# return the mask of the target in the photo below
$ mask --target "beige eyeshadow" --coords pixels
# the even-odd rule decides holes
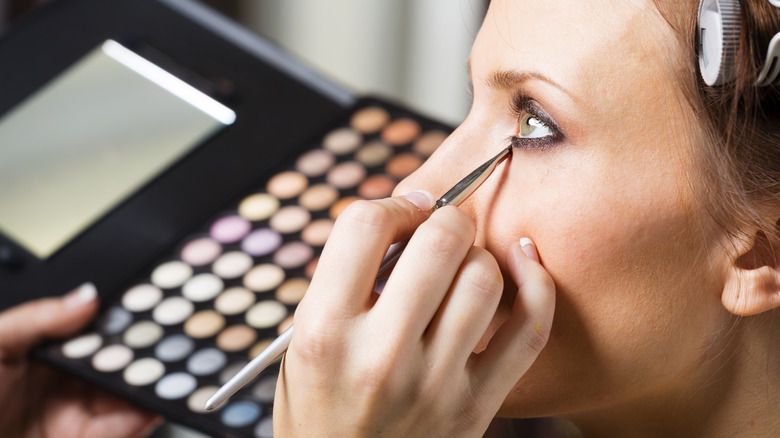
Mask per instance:
[[[324,174],[327,170],[331,168],[335,162],[335,157],[331,152],[321,149],[314,149],[301,156],[296,162],[295,168],[300,172],[309,177],[318,177]]]
[[[396,180],[384,174],[379,174],[377,175],[373,175],[362,182],[358,188],[358,194],[365,199],[379,199],[389,197],[396,185]]]
[[[249,196],[243,199],[239,205],[238,212],[244,218],[251,221],[258,221],[266,219],[275,213],[279,208],[280,204],[278,199],[271,195],[266,193],[257,193]]]
[[[339,193],[337,189],[327,184],[318,184],[310,187],[300,195],[299,204],[307,209],[311,211],[319,211],[329,207],[339,198]]]
[[[297,196],[305,190],[308,185],[308,178],[300,172],[294,171],[288,171],[284,172],[281,172],[270,179],[267,185],[267,192],[279,199],[289,199]]]
[[[194,314],[184,323],[183,330],[189,336],[196,339],[205,338],[213,336],[225,326],[225,318],[219,313],[209,310],[203,310]]]
[[[386,172],[391,175],[399,179],[404,178],[414,172],[422,165],[423,161],[417,154],[409,153],[403,153],[395,156],[386,164]]]
[[[352,203],[363,198],[354,196],[349,196],[342,198],[338,201],[330,208],[329,213],[330,217],[335,221],[341,213],[345,209]]]
[[[270,227],[280,233],[284,234],[297,232],[304,228],[311,220],[311,215],[308,210],[300,206],[291,205],[282,208],[273,216],[271,218],[269,222]]]
[[[220,387],[214,385],[210,385],[199,388],[190,395],[187,400],[187,406],[193,413],[204,414],[211,412],[205,409],[205,405],[207,401]]]
[[[303,229],[301,233],[301,239],[310,245],[315,246],[323,246],[327,240],[333,228],[333,220],[326,218],[318,219],[312,222]]]
[[[419,134],[421,130],[419,123],[412,119],[408,118],[399,118],[387,125],[381,132],[381,138],[387,143],[393,146],[401,146],[411,143]]]
[[[327,150],[337,155],[344,155],[352,152],[358,148],[362,141],[362,136],[354,130],[349,128],[341,128],[333,131],[326,135],[323,140],[323,147]]]
[[[384,109],[380,107],[372,106],[361,109],[352,116],[350,120],[350,126],[361,133],[370,134],[377,132],[389,122],[390,118],[390,114]]]
[[[217,336],[216,341],[217,347],[226,352],[235,352],[243,350],[249,347],[257,338],[257,331],[251,327],[241,324],[239,325],[234,325],[226,328]]]
[[[262,292],[269,291],[275,288],[285,280],[285,272],[278,266],[271,264],[262,264],[255,267],[244,276],[243,282],[245,287],[256,292]]]
[[[102,372],[114,372],[122,369],[128,365],[133,360],[134,356],[133,351],[125,345],[113,344],[115,345],[108,345],[96,353],[92,358],[92,364],[95,369]]]
[[[429,157],[444,141],[448,137],[447,133],[441,130],[432,130],[424,133],[414,142],[413,149],[415,152],[425,157]]]
[[[366,170],[363,165],[355,161],[347,161],[339,164],[332,168],[328,173],[326,177],[327,182],[337,188],[342,189],[348,189],[354,187],[366,177]]]
[[[247,289],[240,287],[234,287],[226,290],[215,299],[214,308],[219,312],[225,315],[235,315],[243,312],[256,302],[255,294]]]
[[[150,321],[139,321],[127,329],[123,335],[123,341],[125,345],[135,349],[144,348],[152,345],[161,339],[164,333],[164,329],[157,323]]]
[[[245,317],[248,325],[255,328],[267,328],[275,326],[281,322],[288,314],[287,308],[282,304],[277,301],[271,300],[267,300],[256,303],[246,313]]]
[[[355,159],[367,167],[374,167],[382,165],[392,156],[393,150],[390,146],[380,141],[373,141],[368,143],[357,151],[355,154]]]
[[[302,278],[293,278],[284,282],[276,291],[276,299],[282,303],[291,305],[298,304],[304,296],[309,286],[310,282],[308,279]]]

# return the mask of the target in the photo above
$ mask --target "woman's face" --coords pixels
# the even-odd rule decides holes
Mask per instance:
[[[697,176],[688,149],[698,138],[677,86],[672,61],[678,47],[672,32],[650,1],[493,1],[469,59],[475,99],[467,119],[421,169],[404,181],[397,190],[398,195],[421,188],[438,195],[517,137],[512,156],[462,207],[476,218],[478,233],[476,245],[486,247],[504,267],[508,247],[525,235],[535,241],[543,264],[557,284],[557,307],[550,340],[537,362],[509,395],[501,413],[514,416],[550,415],[655,400],[681,390],[702,360],[727,315],[719,301],[725,261],[717,247],[719,237],[692,195],[689,181]],[[504,310],[516,292],[516,285],[506,284]]]

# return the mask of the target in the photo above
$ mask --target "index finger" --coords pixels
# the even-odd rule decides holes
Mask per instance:
[[[341,318],[365,311],[370,302],[370,297],[379,267],[385,254],[392,243],[409,238],[416,228],[430,216],[433,198],[428,192],[416,191],[403,197],[396,197],[373,201],[356,201],[341,213],[324,248],[308,293],[299,307],[300,314],[305,314],[307,307],[315,308],[320,315],[331,314]]]

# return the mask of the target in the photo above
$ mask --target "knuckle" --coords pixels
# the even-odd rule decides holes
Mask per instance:
[[[544,330],[541,325],[538,323],[533,326],[524,330],[524,340],[529,349],[538,355],[546,345],[549,337],[549,330]]]
[[[336,223],[356,232],[360,230],[365,230],[371,232],[383,231],[390,227],[393,223],[393,215],[389,208],[379,202],[363,200],[359,200],[350,204],[338,217]]]

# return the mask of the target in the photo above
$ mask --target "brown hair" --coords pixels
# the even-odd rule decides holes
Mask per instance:
[[[742,0],[740,45],[736,57],[736,79],[729,84],[713,87],[707,86],[701,78],[698,70],[697,41],[697,15],[699,0],[654,0],[658,9],[677,34],[684,51],[683,65],[688,66],[680,70],[682,92],[701,125],[706,144],[694,145],[694,158],[700,166],[702,177],[692,184],[715,220],[731,235],[752,239],[757,230],[778,239],[780,232],[780,111],[780,86],[756,87],[755,82],[764,64],[769,42],[780,29],[780,9],[773,6],[766,0]]]

